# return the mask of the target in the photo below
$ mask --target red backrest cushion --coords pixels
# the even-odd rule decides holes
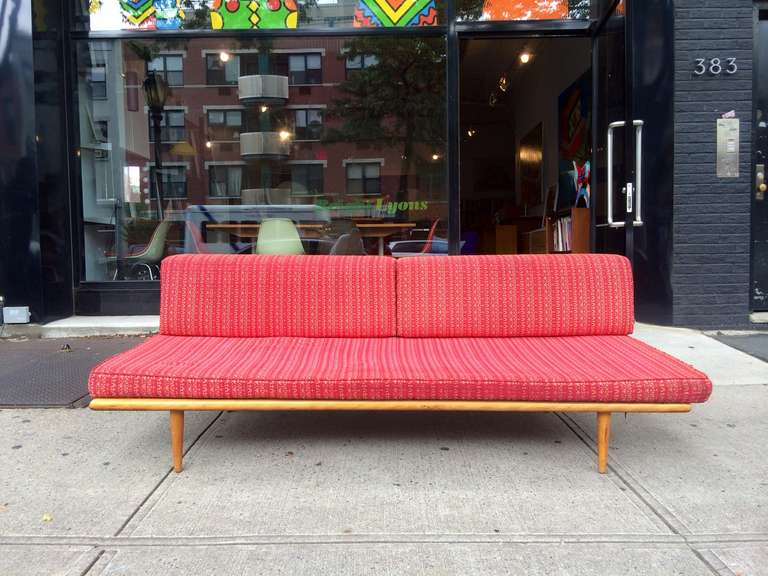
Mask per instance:
[[[170,335],[245,337],[293,336],[315,337],[387,337],[395,335],[395,262],[390,258],[366,256],[279,256],[190,254],[169,257],[162,261],[160,333]]]
[[[507,256],[411,257],[397,261],[397,303],[398,335],[406,337],[501,337],[591,335],[625,335],[632,332],[634,320],[632,271],[627,258],[613,255],[523,255]]]

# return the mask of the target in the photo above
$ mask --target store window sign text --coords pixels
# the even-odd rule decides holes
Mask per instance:
[[[429,202],[425,201],[403,201],[399,202],[393,201],[387,201],[381,198],[374,199],[376,200],[348,201],[342,201],[330,202],[326,200],[317,200],[316,205],[320,207],[331,210],[353,210],[363,208],[374,208],[378,211],[385,212],[390,215],[394,215],[398,212],[411,211],[426,211],[429,207]]]
[[[731,57],[722,59],[718,57],[711,58],[698,58],[695,60],[694,75],[699,76],[709,75],[714,76],[719,76],[722,74],[732,75],[738,72],[737,58]]]

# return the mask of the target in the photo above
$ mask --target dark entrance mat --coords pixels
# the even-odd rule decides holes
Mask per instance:
[[[145,340],[139,337],[117,337],[109,338],[37,339],[20,341],[0,340],[0,406],[10,407],[32,406],[45,407],[69,406],[88,395],[87,380],[91,368],[107,357],[131,348]]]
[[[737,336],[715,335],[714,338],[723,343],[762,360],[768,362],[768,333],[763,334],[756,334]]]

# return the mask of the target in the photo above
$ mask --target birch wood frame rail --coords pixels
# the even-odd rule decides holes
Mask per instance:
[[[597,438],[598,471],[602,474],[606,472],[612,413],[685,413],[691,411],[691,405],[682,403],[628,403],[487,401],[351,400],[294,400],[258,399],[171,399],[149,398],[94,398],[90,403],[90,409],[102,411],[116,410],[127,411],[170,411],[171,446],[174,471],[178,473],[183,470],[184,411],[196,411],[459,411],[482,412],[595,412],[597,416]]]

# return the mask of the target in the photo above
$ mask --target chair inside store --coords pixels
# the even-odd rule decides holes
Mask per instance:
[[[305,252],[300,235],[296,226],[292,220],[285,218],[270,218],[262,221],[260,227],[257,240],[255,247],[255,253],[260,254],[283,255],[303,255]]]
[[[116,256],[110,257],[114,266],[114,280],[122,279],[131,280],[158,280],[160,276],[160,263],[166,252],[166,243],[171,225],[171,220],[164,219],[156,227],[147,245],[137,253],[120,257]]]

